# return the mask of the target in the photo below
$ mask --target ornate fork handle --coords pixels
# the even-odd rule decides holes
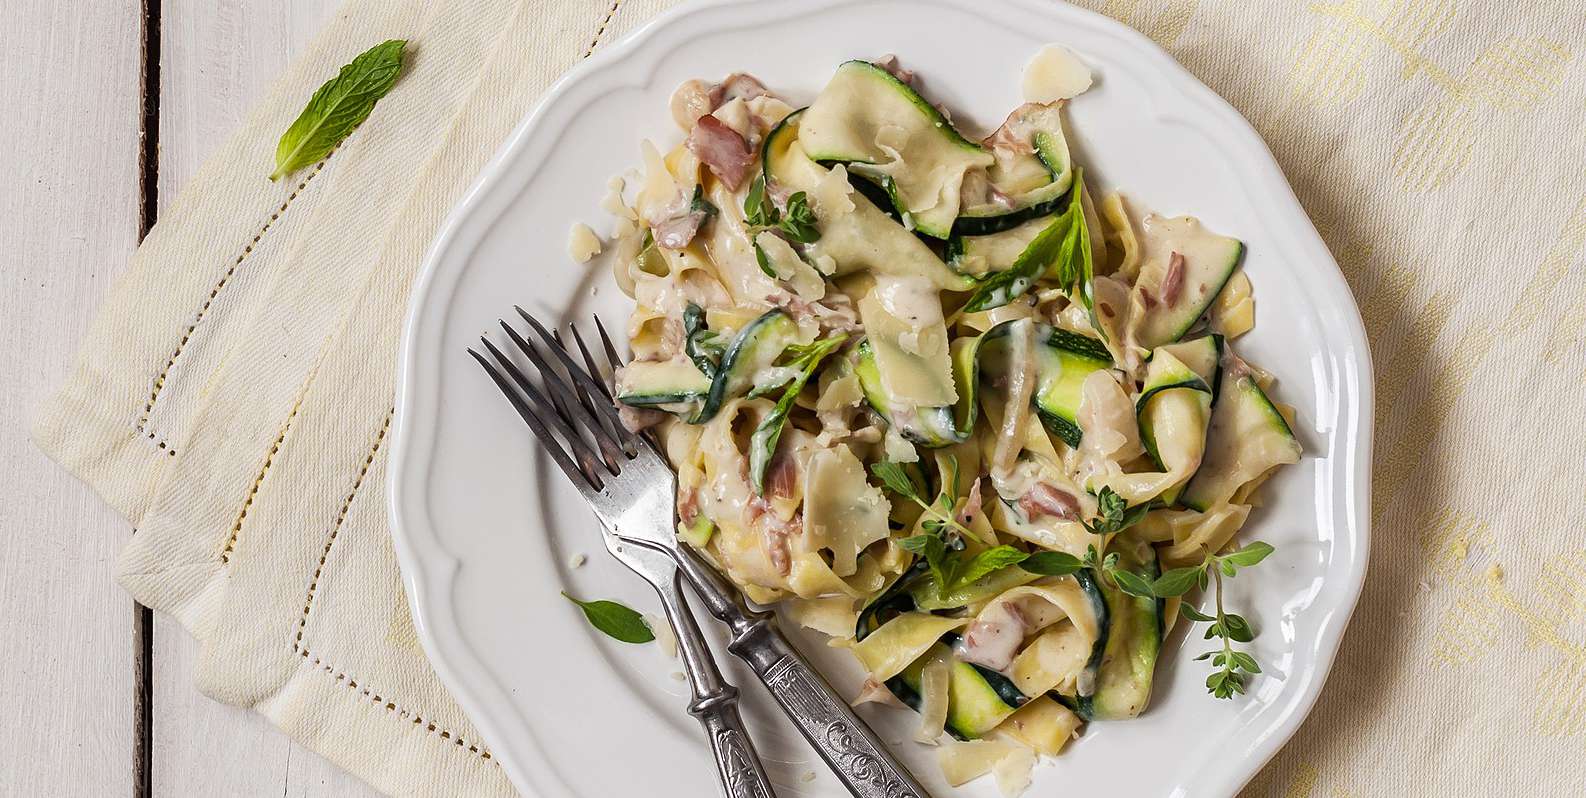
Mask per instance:
[[[786,640],[768,613],[749,611],[735,589],[686,545],[678,546],[680,567],[704,600],[710,614],[729,625],[732,637],[727,649],[751,667],[789,717],[856,798],[931,798],[913,776],[888,753],[874,734],[849,706]]]
[[[738,707],[739,694],[736,688],[725,681],[693,616],[688,609],[674,572],[670,585],[657,585],[663,606],[677,633],[679,645],[693,693],[693,699],[687,710],[703,724],[714,755],[721,785],[726,798],[775,798],[766,774],[744,726]]]

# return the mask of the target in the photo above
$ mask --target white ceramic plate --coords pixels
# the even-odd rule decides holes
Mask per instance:
[[[557,591],[656,607],[646,587],[604,555],[589,513],[465,351],[517,302],[546,318],[624,320],[630,304],[613,286],[606,263],[577,267],[564,254],[568,230],[577,221],[608,226],[598,207],[608,179],[638,164],[640,136],[668,146],[679,136],[666,111],[670,90],[685,79],[748,70],[798,103],[811,99],[841,60],[895,53],[973,128],[990,129],[1018,102],[1023,63],[1042,46],[1062,42],[1096,70],[1097,85],[1070,108],[1076,156],[1095,180],[1156,211],[1199,215],[1212,229],[1246,240],[1258,311],[1257,331],[1239,342],[1241,354],[1279,375],[1278,397],[1296,406],[1306,458],[1271,482],[1245,533],[1275,543],[1278,553],[1234,582],[1228,600],[1259,627],[1255,650],[1266,671],[1242,700],[1216,701],[1204,692],[1205,664],[1188,661],[1204,644],[1175,635],[1165,650],[1150,711],[1137,720],[1093,725],[1062,757],[1038,767],[1032,794],[1229,795],[1238,790],[1296,729],[1318,695],[1362,584],[1367,552],[1372,386],[1366,338],[1346,284],[1263,143],[1239,115],[1141,35],[1100,16],[1056,3],[1015,0],[956,5],[942,0],[716,4],[682,7],[574,69],[517,129],[446,224],[417,284],[405,337],[390,481],[393,531],[420,637],[439,674],[482,732],[511,779],[528,797],[715,796],[707,749],[686,705],[677,664],[657,649],[616,644],[590,630]],[[728,668],[743,690],[750,726],[783,798],[844,794],[745,670]],[[937,795],[996,795],[988,779],[954,791],[941,781],[929,750],[910,743],[894,747]],[[809,640],[806,647],[844,693],[853,695],[859,679],[850,657]],[[916,722],[912,712],[866,711],[886,741],[905,740]],[[590,555],[582,569],[567,565],[578,552]]]

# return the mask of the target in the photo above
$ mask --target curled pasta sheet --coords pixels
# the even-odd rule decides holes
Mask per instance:
[[[1248,276],[1241,269],[1231,277],[1220,293],[1209,312],[1209,325],[1212,330],[1232,340],[1250,331],[1255,323],[1253,290]]]
[[[1096,639],[1070,620],[1065,619],[1044,630],[1017,655],[1009,669],[1008,675],[1025,695],[1042,695],[1052,690],[1071,695],[1075,693],[1079,677],[1089,658]]]
[[[1163,471],[1137,473],[1113,474],[1105,479],[1105,484],[1131,505],[1147,502],[1187,481],[1199,467],[1205,452],[1207,426],[1209,422],[1209,413],[1201,393],[1188,389],[1174,389],[1161,392],[1152,398],[1155,411],[1152,426],[1157,448],[1157,455],[1164,467]]]
[[[1121,256],[1113,271],[1120,277],[1131,280],[1138,275],[1141,263],[1140,244],[1133,225],[1121,195],[1114,192],[1104,197],[1100,205],[1100,214],[1107,224],[1105,228],[1107,240],[1121,250]]]
[[[1079,425],[1083,431],[1081,450],[1092,463],[1107,463],[1120,464],[1135,459],[1143,452],[1133,403],[1110,371],[1098,370],[1088,375],[1082,386],[1078,417]]]
[[[1057,756],[1077,732],[1082,722],[1076,714],[1049,696],[1042,694],[1031,699],[996,727],[992,735],[999,737],[1005,736],[1019,742],[1044,756]]]
[[[857,643],[851,649],[874,681],[883,682],[897,675],[918,659],[946,633],[962,628],[970,621],[964,618],[954,618],[919,612],[908,612],[899,615],[881,626]]]
[[[1058,577],[1045,577],[1033,583],[1011,588],[986,605],[975,617],[976,622],[997,624],[1010,614],[1020,620],[1022,635],[1028,636],[1066,619],[1084,635],[1093,640],[1099,636],[1100,623],[1091,600],[1074,576],[1067,575]]]
[[[1233,537],[1243,525],[1251,508],[1247,505],[1225,504],[1212,508],[1181,533],[1176,533],[1173,544],[1159,550],[1159,558],[1169,566],[1189,565],[1200,562],[1206,553],[1220,551]]]

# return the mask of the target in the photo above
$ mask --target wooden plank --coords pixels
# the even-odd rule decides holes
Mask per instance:
[[[0,371],[7,379],[0,397],[0,503],[0,635],[7,647],[0,659],[0,771],[0,795],[132,796],[137,788],[138,723],[135,709],[139,648],[134,634],[138,609],[114,579],[115,554],[131,532],[130,525],[26,440],[33,409],[64,379],[95,307],[136,246],[140,230],[139,136],[142,9],[138,0],[26,0],[7,4],[0,39],[0,136],[10,151],[0,161],[0,246],[7,263],[0,271]]]
[[[336,9],[338,0],[164,0],[161,7],[160,131],[159,190],[161,205],[170,201],[216,145],[231,134],[263,91]],[[218,795],[242,797],[374,796],[373,790],[292,741],[252,711],[220,704],[198,693],[192,684],[199,646],[177,622],[160,616],[154,621],[153,683],[152,794],[156,796]]]

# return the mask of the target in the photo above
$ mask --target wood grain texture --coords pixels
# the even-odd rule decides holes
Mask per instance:
[[[255,101],[337,8],[338,0],[164,0],[161,9],[161,51],[159,193],[162,206],[170,201],[213,149],[237,128]],[[192,682],[199,655],[198,645],[176,621],[157,616],[154,629],[153,680],[152,795],[157,796],[285,796],[289,798],[320,796],[374,796],[374,791],[291,740],[251,710],[224,705],[199,694]],[[273,164],[261,163],[243,167],[267,174]]]
[[[32,410],[64,380],[93,311],[110,282],[124,267],[138,240],[141,13],[139,0],[8,1],[0,33],[0,136],[8,148],[0,163],[0,331],[0,372],[7,379],[0,401],[0,640],[6,641],[0,672],[0,796],[132,796],[137,780],[133,762],[137,751],[135,605],[114,580],[114,557],[132,529],[26,439]]]

